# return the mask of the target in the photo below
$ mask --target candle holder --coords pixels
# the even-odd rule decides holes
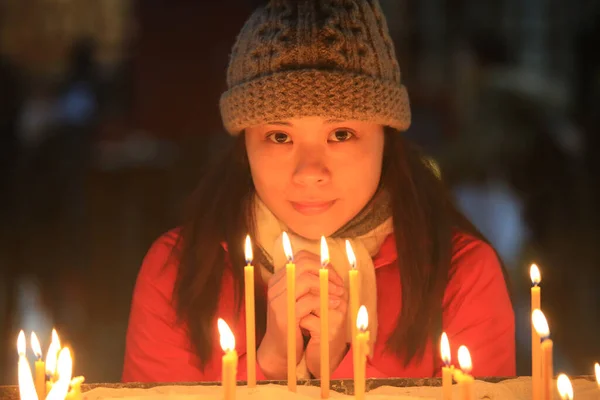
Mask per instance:
[[[388,386],[401,388],[406,387],[418,387],[422,386],[431,387],[442,387],[442,378],[370,378],[366,380],[365,387],[367,392],[382,386]],[[148,389],[161,386],[171,386],[175,384],[171,383],[85,383],[80,387],[83,393],[96,388],[131,389]],[[331,380],[330,387],[332,391],[350,396],[354,395],[354,384],[353,379],[344,379],[340,380]],[[0,398],[4,400],[19,400],[19,393],[18,386],[14,385],[12,386],[0,386]],[[208,382],[189,382],[175,383],[179,386],[218,386],[222,383],[215,381]],[[498,383],[507,380],[513,379],[516,377],[477,377],[477,381],[481,381],[491,383]],[[311,386],[320,387],[321,383],[320,380],[312,379],[310,380],[298,380],[298,386]],[[283,380],[271,380],[267,381],[258,381],[257,386],[272,384],[283,386],[287,386],[287,381]],[[572,380],[584,379],[595,383],[595,376],[591,375],[580,375],[578,376],[570,376]],[[243,386],[247,385],[247,381],[237,381],[237,386]]]

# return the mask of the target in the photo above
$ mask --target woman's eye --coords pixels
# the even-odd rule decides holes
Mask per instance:
[[[291,139],[289,135],[285,133],[281,132],[277,132],[268,135],[268,139],[275,143],[279,144],[283,144],[290,143]]]
[[[348,130],[344,129],[340,129],[335,131],[331,134],[329,139],[330,141],[341,142],[347,141],[354,137],[354,133]]]

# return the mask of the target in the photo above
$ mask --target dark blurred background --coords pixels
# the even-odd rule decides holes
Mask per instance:
[[[0,384],[16,383],[16,339],[19,329],[36,331],[46,351],[53,325],[75,351],[75,373],[85,375],[88,382],[119,381],[130,300],[136,275],[145,252],[156,237],[180,223],[182,204],[224,136],[217,103],[225,84],[225,71],[231,46],[246,17],[261,0],[144,0],[0,0]],[[529,263],[538,262],[543,275],[542,303],[555,341],[556,369],[573,374],[592,374],[593,361],[600,361],[598,266],[600,262],[599,195],[598,133],[600,89],[600,2],[593,0],[382,0],[413,107],[413,125],[407,133],[441,164],[443,176],[466,213],[496,246],[510,272],[518,327],[518,373],[530,374],[529,303]]]

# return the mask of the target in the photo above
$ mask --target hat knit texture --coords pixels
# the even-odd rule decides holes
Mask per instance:
[[[227,75],[228,90],[220,97],[220,108],[224,125],[229,134],[236,135],[246,128],[263,123],[307,116],[317,116],[333,119],[369,121],[404,131],[410,126],[410,110],[407,92],[401,81],[400,70],[385,18],[377,0],[271,0],[268,4],[256,10],[244,25],[232,50]]]

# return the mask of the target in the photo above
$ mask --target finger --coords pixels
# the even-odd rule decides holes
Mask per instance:
[[[306,273],[302,274],[296,279],[295,284],[296,299],[312,291],[317,295],[319,291],[319,278],[311,273]],[[282,280],[270,289],[268,294],[269,298],[274,299],[282,295],[287,292],[287,280]]]
[[[340,301],[335,308],[334,306],[333,312],[338,312],[345,316],[347,312],[348,308],[348,299],[343,297],[337,297],[341,300]]]
[[[311,294],[307,294],[299,298],[296,302],[296,306],[297,318],[302,318],[306,316],[311,313],[317,316],[320,316],[320,299],[318,295]],[[328,297],[328,308],[334,309],[338,307],[341,301],[340,297],[333,296]]]
[[[296,263],[300,260],[304,260],[308,261],[312,263],[316,263],[320,265],[320,256],[316,254],[310,252],[306,250],[300,250],[295,254],[294,259]]]
[[[299,320],[307,316],[312,313],[318,316],[320,304],[318,296],[313,294],[307,294],[299,298],[296,302],[296,316]]]
[[[340,275],[335,271],[334,267],[330,264],[329,265],[328,263],[327,268],[329,271],[328,276],[329,274],[329,280],[338,285],[343,287],[344,286],[344,282]]]
[[[294,259],[296,278],[301,274],[305,272],[309,272],[314,274],[314,275],[318,276],[319,272],[318,272],[321,267],[318,257],[313,254],[306,251],[300,251]],[[271,278],[269,279],[268,286],[271,287],[282,281],[287,275],[287,268],[278,268],[275,272]]]
[[[297,276],[302,273],[306,270],[309,270],[318,275],[318,270],[320,267],[320,262],[319,257],[314,254],[304,250],[300,250],[294,257],[295,270]],[[269,280],[270,285],[273,286],[287,275],[287,268],[278,268],[273,275]]]
[[[311,337],[320,336],[321,329],[320,326],[320,317],[310,314],[307,316],[302,318],[299,323],[300,327],[310,332]]]
[[[312,264],[308,267],[313,271],[318,272],[318,269],[322,268],[320,256],[305,250],[301,250],[296,254],[295,259],[296,263],[300,265],[300,262],[306,262]],[[333,267],[329,262],[326,268],[330,271],[329,274],[329,279],[333,282],[341,286],[345,285],[344,284],[343,279],[339,276]]]
[[[318,295],[320,291],[320,281],[319,277],[307,271],[299,275],[295,283],[296,300],[307,293],[313,293]],[[268,289],[268,298],[272,300],[287,292],[287,280],[283,280]],[[340,297],[344,295],[345,289],[341,286],[336,285],[329,281],[328,288],[329,293]]]

